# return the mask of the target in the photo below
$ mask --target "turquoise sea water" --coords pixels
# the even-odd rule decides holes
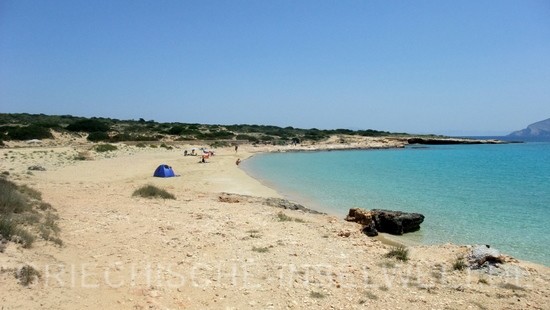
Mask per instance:
[[[433,146],[422,148],[413,148],[386,150],[340,151],[305,153],[275,153],[258,155],[244,162],[244,169],[250,174],[292,199],[314,208],[343,217],[351,207],[390,209],[421,213],[427,216],[419,231],[401,237],[421,243],[432,244],[451,242],[459,244],[488,244],[514,257],[544,264],[550,267],[550,143],[526,143],[524,144]]]

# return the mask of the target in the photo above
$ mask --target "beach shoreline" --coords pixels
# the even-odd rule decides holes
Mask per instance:
[[[174,149],[146,148],[117,144],[119,150],[100,154],[90,150],[91,144],[60,147],[0,148],[0,170],[9,172],[9,180],[33,187],[58,211],[63,247],[39,240],[30,250],[10,242],[4,253],[0,253],[0,278],[5,288],[0,295],[0,302],[9,308],[40,308],[73,309],[77,308],[164,309],[275,308],[321,308],[350,309],[366,307],[393,308],[415,305],[419,308],[443,308],[481,305],[487,309],[514,308],[543,309],[549,302],[549,267],[508,258],[505,264],[489,273],[485,270],[453,271],[453,263],[472,248],[465,245],[409,246],[409,261],[405,262],[385,257],[395,244],[383,236],[375,240],[364,235],[359,224],[347,222],[340,217],[280,209],[247,199],[225,201],[220,198],[221,193],[267,198],[281,198],[280,194],[253,178],[235,164],[238,157],[242,160],[262,152],[279,151],[281,147],[241,145],[236,153],[233,148],[220,148],[202,165],[198,156],[183,156],[183,151],[201,145],[175,145]],[[42,278],[25,291],[11,272],[29,262],[41,272]],[[132,191],[145,184],[152,184],[175,194],[176,200],[158,200],[132,197]],[[152,178],[152,173],[159,164],[172,165],[179,178]],[[75,155],[88,151],[90,160],[75,160]],[[42,165],[46,171],[28,171],[30,165]],[[30,291],[36,298],[28,298]]]

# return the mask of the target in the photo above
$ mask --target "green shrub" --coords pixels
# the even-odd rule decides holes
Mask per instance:
[[[287,222],[292,221],[300,223],[305,223],[305,221],[299,218],[297,218],[291,217],[285,214],[285,213],[281,211],[277,213],[277,217],[278,221],[283,222]]]
[[[236,140],[247,140],[248,142],[255,143],[259,142],[259,139],[257,137],[250,135],[244,134],[240,134],[236,136]]]
[[[29,203],[28,198],[23,195],[18,189],[17,185],[12,182],[2,178],[0,178],[0,215],[9,215],[12,213],[21,213],[29,210],[33,207]]]
[[[0,217],[0,235],[4,238],[8,240],[10,239],[12,235],[14,235],[15,230],[16,226],[14,222],[10,217],[9,217],[4,216]]]
[[[155,198],[172,199],[176,199],[174,195],[170,193],[165,190],[159,188],[152,185],[145,185],[140,188],[134,191],[133,196],[138,196],[146,198]]]
[[[29,265],[26,265],[21,268],[15,272],[15,276],[19,281],[21,285],[26,286],[27,286],[40,279],[42,277],[41,276],[40,272],[33,267]]]
[[[231,144],[225,141],[216,141],[210,144],[211,149],[212,148],[216,148],[227,147],[231,146],[229,145]]]
[[[93,132],[88,135],[87,140],[93,142],[106,141],[110,139],[109,135],[105,132]]]
[[[18,226],[15,228],[11,237],[11,240],[15,242],[20,243],[25,248],[30,248],[35,240],[37,238],[27,230]]]
[[[389,258],[394,258],[398,260],[404,261],[404,262],[408,261],[408,249],[403,246],[399,246],[397,247],[393,247],[385,256]]]
[[[83,119],[85,120],[80,120],[73,123],[66,127],[67,130],[75,132],[86,132],[90,133],[97,132],[106,132],[110,130],[109,126],[104,122],[99,120],[93,119]]]
[[[147,146],[143,143],[139,143],[135,145],[135,146],[139,148],[143,148]]]
[[[56,223],[58,219],[57,215],[48,210],[56,211],[49,204],[41,201],[41,193],[25,185],[19,186],[12,182],[4,179],[0,179],[0,234],[5,238],[14,242],[22,244],[25,248],[31,247],[36,238],[32,231],[38,230],[45,240],[50,240],[56,243],[62,242],[57,236],[60,230]]]
[[[42,199],[42,195],[40,191],[34,189],[26,185],[22,185],[18,187],[18,191],[23,194],[27,196],[36,200],[40,200]]]
[[[321,293],[322,292],[317,292],[311,291],[310,293],[310,297],[312,298],[316,298],[321,299],[319,298],[324,298],[326,297],[325,294]]]
[[[453,264],[453,270],[458,270],[460,271],[466,268],[467,266],[463,258],[457,258]]]
[[[260,253],[265,253],[269,251],[269,248],[267,247],[254,247],[253,246],[252,251]]]
[[[117,146],[110,144],[101,144],[96,146],[95,147],[95,151],[98,152],[106,152],[113,151],[118,149]]]
[[[48,128],[43,127],[31,124],[27,126],[5,126],[1,127],[0,131],[2,131],[6,133],[4,137],[6,141],[7,140],[23,140],[40,139],[44,139],[53,138],[53,136]]]

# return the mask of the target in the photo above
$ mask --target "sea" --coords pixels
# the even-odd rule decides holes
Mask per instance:
[[[534,142],[491,145],[447,145],[427,146],[415,145],[400,149],[304,152],[268,153],[254,156],[241,164],[246,172],[290,199],[311,208],[344,218],[350,208],[385,209],[420,213],[426,216],[420,230],[397,238],[408,244],[486,244],[516,258],[530,261],[550,266],[550,142],[538,143]]]

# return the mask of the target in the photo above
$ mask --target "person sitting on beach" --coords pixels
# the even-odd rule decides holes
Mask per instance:
[[[188,151],[186,149],[184,152],[184,156],[187,156],[188,155]]]
[[[241,161],[239,157],[236,162],[236,165],[239,165]]]

